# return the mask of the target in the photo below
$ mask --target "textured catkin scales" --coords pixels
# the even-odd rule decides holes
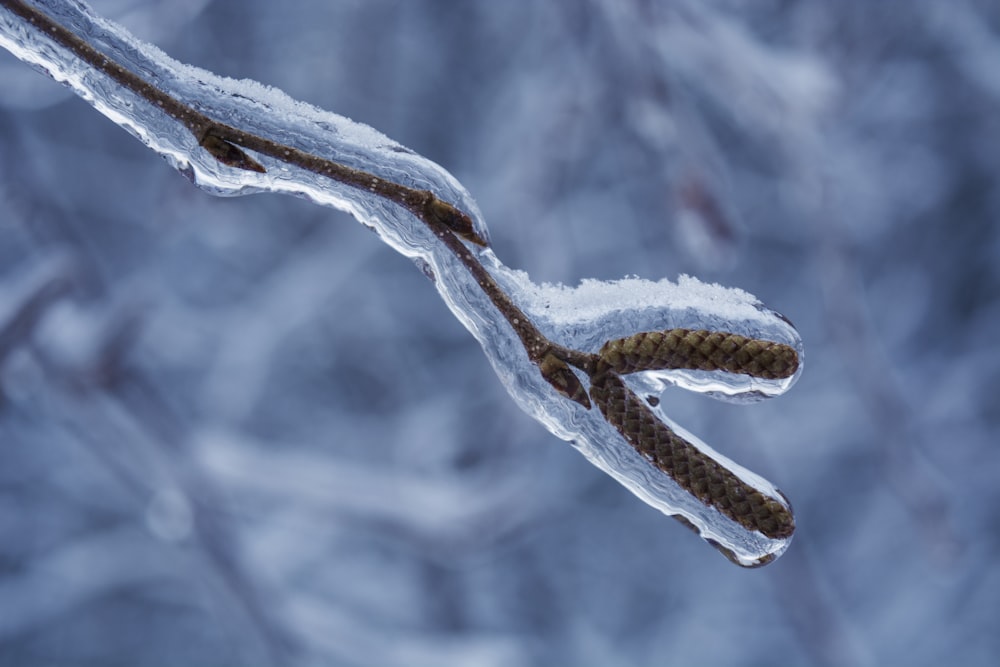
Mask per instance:
[[[798,368],[799,360],[795,349],[784,344],[723,332],[679,328],[660,332],[646,332],[607,342],[599,352],[600,358],[619,374],[625,374],[642,371],[673,369],[689,369],[709,371],[720,370],[767,379],[780,379],[792,376]]]
[[[609,368],[592,377],[590,395],[609,423],[615,427],[634,448],[677,482],[680,486],[700,500],[749,530],[757,531],[771,539],[783,539],[791,536],[794,531],[794,519],[786,505],[750,486],[730,471],[676,434],[658,419],[655,415],[624,383],[620,376]]]

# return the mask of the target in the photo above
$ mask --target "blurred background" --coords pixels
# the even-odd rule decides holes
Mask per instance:
[[[53,82],[0,53],[0,665],[345,665],[349,666],[992,665],[1000,651],[1000,462],[997,451],[1000,312],[1000,5],[994,0],[761,0],[590,0],[579,2],[92,0],[97,10],[179,59],[229,76],[252,78],[374,127],[448,168],[479,200],[501,260],[541,281],[690,275],[748,290],[795,322],[806,344],[806,372],[790,394],[764,404],[736,407],[671,389],[662,398],[672,417],[722,452],[777,483],[796,505],[798,532],[787,554],[762,570],[740,570],[678,524],[646,506],[514,407],[481,353],[418,270],[348,217],[298,200],[268,196],[218,200],[200,192],[132,138]],[[357,351],[373,343],[381,350],[375,362]]]

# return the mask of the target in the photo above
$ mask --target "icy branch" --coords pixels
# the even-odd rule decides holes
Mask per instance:
[[[217,196],[272,192],[294,194],[350,213],[400,253],[413,259],[433,281],[452,312],[479,341],[501,380],[518,405],[649,504],[692,527],[735,562],[748,567],[768,563],[786,549],[795,526],[789,504],[773,485],[720,455],[671,422],[659,408],[658,395],[668,383],[728,400],[752,401],[787,391],[801,371],[801,343],[793,327],[747,293],[683,277],[676,283],[628,279],[615,282],[584,281],[578,288],[535,285],[526,275],[503,266],[490,249],[488,233],[472,197],[446,171],[368,127],[293,100],[282,93],[254,82],[229,80],[179,63],[73,0],[0,1],[0,45],[66,85],[159,154],[201,188]]]

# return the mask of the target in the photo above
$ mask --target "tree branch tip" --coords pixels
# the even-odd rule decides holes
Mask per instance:
[[[781,492],[779,501],[752,485],[675,432],[655,408],[660,398],[650,395],[642,398],[623,380],[628,374],[671,369],[683,369],[740,374],[770,380],[788,379],[797,373],[801,363],[796,348],[786,344],[708,329],[674,329],[646,332],[608,341],[595,353],[564,347],[548,339],[487,269],[482,256],[467,244],[489,248],[485,227],[477,229],[475,217],[429,190],[398,183],[386,177],[328,159],[210,118],[189,104],[175,98],[109,58],[34,7],[19,0],[0,0],[0,5],[53,34],[52,38],[85,62],[178,121],[214,159],[227,167],[264,174],[268,170],[250,154],[268,157],[275,164],[286,163],[395,204],[424,223],[465,268],[513,330],[544,380],[560,395],[603,417],[626,443],[695,498],[745,528],[772,539],[790,539],[795,527],[790,504]],[[709,542],[737,564],[748,566],[728,547],[706,537]],[[772,554],[754,563],[759,566],[777,557]],[[694,529],[694,524],[678,515],[678,520]],[[183,171],[190,177],[190,160]]]

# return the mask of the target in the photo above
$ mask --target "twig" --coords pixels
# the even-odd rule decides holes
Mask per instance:
[[[608,342],[597,354],[568,348],[547,338],[505,292],[465,242],[487,247],[487,241],[477,233],[471,216],[426,190],[418,190],[219,122],[175,98],[119,64],[34,7],[20,0],[0,0],[1,5],[36,27],[99,72],[159,108],[189,130],[200,146],[225,166],[266,174],[266,168],[246,150],[288,164],[400,205],[424,223],[468,271],[518,337],[530,361],[537,366],[542,377],[562,395],[589,410],[595,402],[604,418],[648,461],[676,481],[681,488],[740,525],[774,540],[788,538],[795,528],[790,508],[781,500],[767,496],[667,427],[623,381],[624,374],[656,369],[677,368],[724,371],[768,379],[790,378],[798,369],[798,356],[791,346],[720,332],[679,329],[662,332],[643,332],[622,340]],[[588,393],[574,368],[585,376],[591,386]]]

